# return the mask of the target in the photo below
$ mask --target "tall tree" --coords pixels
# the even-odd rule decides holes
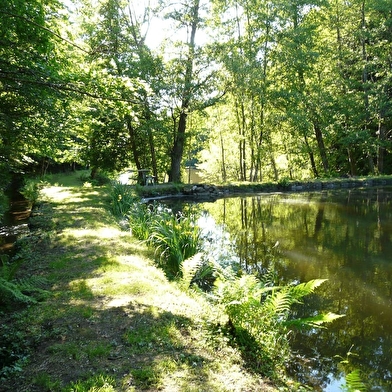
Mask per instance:
[[[27,3],[21,0],[3,1],[0,22],[0,84],[1,91],[0,98],[0,155],[2,159],[2,172],[10,170],[19,171],[21,166],[37,161],[43,162],[49,158],[54,159],[62,145],[63,131],[60,119],[65,117],[66,101],[67,63],[63,46],[68,44],[62,40],[59,31],[59,24],[64,18],[59,3],[55,0],[49,0],[45,2],[33,0]]]
[[[194,0],[179,7],[169,8],[166,18],[173,20],[179,39],[171,44],[172,55],[166,61],[166,89],[164,93],[167,98],[167,108],[171,115],[172,121],[172,129],[170,155],[169,181],[177,182],[181,180],[181,165],[184,158],[184,149],[189,135],[189,131],[187,122],[189,114],[193,112],[200,112],[216,103],[223,94],[216,82],[217,71],[214,67],[215,61],[207,47],[202,45],[197,45],[196,33],[204,27],[208,4],[202,4],[201,0]]]
[[[112,143],[106,144],[107,148],[112,145],[112,156],[116,157],[116,168],[126,167],[133,163],[138,170],[148,167],[153,169],[153,174],[158,177],[157,156],[153,131],[159,122],[154,111],[157,107],[158,86],[157,72],[161,67],[160,59],[153,55],[145,43],[146,34],[153,10],[149,8],[142,9],[141,16],[132,6],[132,2],[124,0],[101,0],[98,8],[92,8],[90,4],[86,3],[83,9],[84,18],[82,24],[83,38],[90,45],[90,56],[85,60],[89,62],[90,74],[94,76],[101,91],[100,95],[108,101],[112,101],[116,109],[111,111],[111,116],[117,125],[111,128]],[[102,168],[111,169],[110,162],[103,158],[96,160],[104,152],[99,148],[91,155],[93,145],[100,146],[93,143],[97,133],[102,135],[102,139],[108,139],[106,124],[101,122],[90,129],[91,133],[87,140],[86,150],[91,152],[86,156],[96,156],[94,163],[100,163]],[[97,112],[102,112],[102,117],[106,118],[107,107],[101,105],[99,101],[95,100],[90,104],[95,107]],[[144,33],[141,28],[146,28]]]

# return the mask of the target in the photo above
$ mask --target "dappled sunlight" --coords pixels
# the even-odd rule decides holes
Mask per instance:
[[[87,201],[92,197],[98,197],[102,194],[99,191],[93,188],[81,188],[58,186],[49,186],[51,187],[46,187],[41,190],[40,193],[44,198],[52,200],[57,203],[66,201],[68,203],[77,203]]]
[[[116,238],[123,236],[123,233],[119,229],[105,226],[101,228],[90,228],[92,229],[84,228],[74,228],[76,229],[71,228],[64,230],[64,235],[72,236],[76,238],[80,241],[82,239],[88,239],[92,240],[94,239],[98,240]]]

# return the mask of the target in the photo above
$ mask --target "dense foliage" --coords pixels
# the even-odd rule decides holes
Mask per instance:
[[[390,174],[391,150],[391,0],[278,1],[194,0],[185,4],[174,4],[164,1],[150,2],[148,6],[132,0],[86,0],[3,1],[0,28],[2,38],[0,42],[0,147],[2,182],[7,183],[6,173],[25,172],[27,168],[43,174],[49,169],[88,165],[94,175],[100,170],[149,169],[158,180],[180,181],[185,164],[198,163],[207,179],[218,181],[255,181],[292,179],[337,175]]]

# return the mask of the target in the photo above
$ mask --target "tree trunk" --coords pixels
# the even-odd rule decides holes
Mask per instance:
[[[174,142],[171,154],[171,165],[169,175],[169,182],[181,182],[181,163],[183,155],[186,136],[187,115],[191,100],[194,59],[195,53],[195,40],[196,32],[199,22],[199,12],[200,0],[194,0],[191,17],[191,32],[188,45],[189,49],[186,61],[185,73],[180,113],[177,132],[174,138]]]
[[[139,170],[143,167],[141,167],[140,156],[139,151],[137,147],[136,132],[132,125],[130,118],[127,118],[127,127],[130,140],[130,144],[134,160],[137,170]],[[139,172],[138,177],[138,183],[143,184],[144,180],[142,173]]]
[[[169,175],[169,182],[181,182],[181,163],[183,155],[185,142],[186,122],[187,115],[183,110],[180,114],[177,131],[175,139],[171,153],[171,167]]]
[[[277,168],[275,159],[272,152],[272,150],[271,148],[270,159],[271,165],[273,169],[274,175],[274,180],[277,181],[279,180],[279,176]]]
[[[308,142],[306,135],[304,135],[304,139],[307,150],[310,160],[311,165],[315,178],[318,178],[319,176],[316,165],[314,157],[314,154]]]
[[[157,165],[155,148],[154,141],[153,133],[152,133],[150,128],[149,127],[148,132],[149,145],[151,157],[152,171],[152,173],[156,180],[158,181],[158,172]]]
[[[356,166],[356,162],[355,157],[354,157],[350,148],[347,148],[348,159],[350,167],[350,172],[351,176],[356,176],[357,174]]]
[[[226,182],[227,178],[226,168],[225,157],[225,153],[223,137],[222,133],[220,133],[221,149],[221,156],[222,162],[221,166],[222,170],[222,181],[225,182]]]
[[[318,121],[313,121],[313,125],[317,142],[321,159],[324,171],[327,174],[329,170],[329,165],[325,146],[322,132],[319,124]]]
[[[382,174],[384,170],[384,160],[385,148],[382,143],[385,139],[386,131],[386,126],[380,122],[383,120],[380,120],[378,132],[379,143],[377,153],[377,169],[379,174]]]

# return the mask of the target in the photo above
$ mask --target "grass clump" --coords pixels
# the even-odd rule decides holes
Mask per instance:
[[[135,193],[134,188],[129,186],[130,185],[123,184],[117,181],[112,181],[110,188],[111,212],[112,210],[113,215],[122,220],[129,212],[136,201],[137,197]]]
[[[185,260],[195,255],[199,251],[201,246],[200,239],[200,230],[196,223],[196,219],[195,214],[191,211],[176,214],[171,210],[158,204],[153,204],[149,205],[138,202],[139,203],[133,203],[128,212],[128,222],[133,235],[140,240],[145,241],[155,252],[158,264],[165,272],[169,278],[180,278],[182,275],[182,265]]]
[[[150,227],[150,234],[147,240],[148,245],[154,248],[159,257],[159,264],[165,271],[169,277],[181,277],[182,273],[181,266],[185,260],[193,256],[199,251],[201,246],[200,239],[200,230],[195,223],[195,220],[191,212],[183,214],[174,214],[171,210],[161,209],[159,207],[155,210],[158,211],[157,218],[154,219]]]

